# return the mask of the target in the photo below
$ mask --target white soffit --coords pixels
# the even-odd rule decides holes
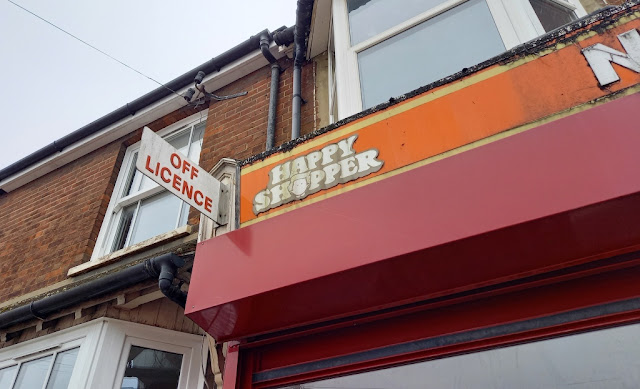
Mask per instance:
[[[311,59],[324,52],[328,49],[329,36],[330,32],[331,12],[331,1],[321,0],[314,1],[307,52],[307,58]]]
[[[172,94],[134,113],[136,114],[119,121],[48,157],[0,181],[0,188],[6,192],[10,192],[71,162],[116,140],[184,106],[185,102],[182,97]],[[215,91],[247,75],[268,65],[268,61],[264,57],[258,48],[254,52],[224,67],[219,71],[206,76],[203,83],[208,91]],[[271,52],[277,60],[285,55],[279,51],[277,46],[273,42],[270,47]],[[177,90],[178,94],[182,94],[193,85],[189,85],[183,89]]]

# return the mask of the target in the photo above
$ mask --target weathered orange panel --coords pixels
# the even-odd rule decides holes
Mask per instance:
[[[563,112],[584,104],[598,100],[634,86],[640,82],[640,74],[615,65],[621,81],[604,88],[600,87],[581,50],[596,43],[602,43],[617,50],[624,51],[617,38],[618,34],[640,27],[640,20],[634,19],[597,33],[595,28],[578,32],[572,44],[567,45],[563,43],[523,58],[514,58],[511,62],[490,67],[456,81],[428,91],[408,100],[350,123],[295,147],[291,151],[270,156],[265,160],[243,168],[241,179],[241,223],[254,222],[264,218],[336,193],[358,184],[370,183],[375,176],[397,173],[397,169],[407,167],[443,153],[530,123],[532,127],[542,124],[542,119],[555,119],[572,112]],[[354,146],[355,153],[374,148],[379,150],[379,159],[385,163],[380,170],[365,177],[312,194],[301,201],[293,201],[255,216],[252,208],[253,200],[257,193],[266,188],[269,178],[268,172],[275,166],[345,138],[353,134],[359,134]],[[577,109],[589,109],[589,105]]]

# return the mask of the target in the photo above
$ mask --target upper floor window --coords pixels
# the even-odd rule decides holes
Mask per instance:
[[[333,31],[332,48],[335,53],[335,82],[337,106],[333,111],[339,112],[339,119],[376,105],[488,59],[584,15],[585,11],[577,0],[410,0],[399,2],[391,0],[333,0]]]
[[[189,205],[167,191],[137,170],[135,166],[140,142],[128,148],[126,152],[104,221],[95,247],[93,259],[101,256],[135,244],[187,224]],[[198,114],[169,127],[159,132],[161,136],[181,152],[192,160],[198,163],[200,153],[205,124],[205,119]]]

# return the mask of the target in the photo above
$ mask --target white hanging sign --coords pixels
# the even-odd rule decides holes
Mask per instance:
[[[222,225],[227,223],[228,195],[229,191],[227,187],[204,170],[151,130],[145,126],[143,130],[141,145],[136,163],[136,168],[148,177],[190,205],[215,222]]]

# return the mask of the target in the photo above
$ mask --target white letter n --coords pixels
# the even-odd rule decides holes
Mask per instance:
[[[600,85],[604,86],[619,80],[619,77],[610,62],[612,62],[631,70],[640,73],[640,35],[635,28],[619,35],[618,38],[624,48],[627,52],[627,54],[616,50],[599,43],[588,47],[582,50]]]

